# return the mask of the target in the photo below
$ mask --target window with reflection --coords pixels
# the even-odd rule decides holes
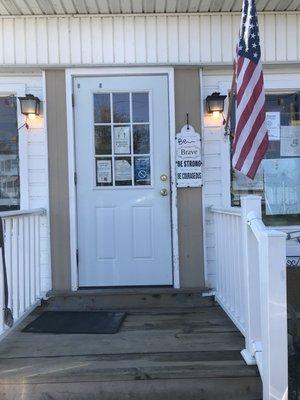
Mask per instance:
[[[236,206],[240,205],[240,196],[250,194],[257,194],[263,197],[263,218],[266,224],[271,225],[287,225],[300,224],[300,92],[293,93],[271,94],[266,95],[266,116],[269,135],[269,147],[264,159],[261,164],[254,180],[249,179],[239,172],[232,170],[231,189],[232,206]],[[235,116],[232,114],[231,123],[232,132],[234,132],[235,120]]]
[[[149,97],[149,92],[119,92],[115,93],[94,93],[94,132],[95,154],[96,182],[96,186],[144,186],[151,185],[151,145],[150,134],[151,128],[150,124]]]
[[[20,190],[19,167],[19,147],[18,138],[17,115],[17,105],[15,96],[8,96],[4,97],[0,97],[0,211],[14,210],[20,208]]]

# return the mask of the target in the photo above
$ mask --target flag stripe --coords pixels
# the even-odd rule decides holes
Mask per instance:
[[[252,112],[252,105],[259,101],[259,99],[261,95],[263,87],[263,78],[261,74],[252,92],[247,93],[247,97],[245,96],[244,95],[245,100],[241,106],[237,108],[237,119],[236,134],[237,142],[241,134],[247,122],[248,122]],[[234,149],[236,148],[236,144],[235,143]],[[265,101],[265,99],[262,100]]]
[[[235,136],[233,142],[233,155],[232,159],[233,167],[253,179],[268,147],[268,135],[266,127],[265,100],[263,76],[261,60],[261,54],[258,23],[255,0],[243,0],[243,9],[240,32],[239,42],[237,48],[237,56],[235,65],[236,71],[236,125]]]
[[[259,98],[254,105],[250,115],[249,115],[237,142],[234,154],[233,159],[237,161],[239,159],[241,151],[244,150],[244,154],[247,154],[250,150],[247,146],[247,140],[251,133],[255,135],[256,131],[252,132],[253,127],[255,128],[257,127],[254,127],[255,122],[264,105],[265,99],[265,97],[263,93],[261,93]],[[243,147],[246,146],[246,148]]]

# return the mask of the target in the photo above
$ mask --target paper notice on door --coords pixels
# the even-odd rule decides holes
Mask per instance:
[[[266,123],[268,131],[269,139],[271,141],[276,141],[280,140],[280,112],[266,112]]]
[[[281,138],[280,155],[283,157],[296,157],[300,156],[300,126],[282,126],[281,129]]]
[[[129,161],[125,159],[120,159],[122,160],[116,160],[115,163],[115,180],[118,181],[131,181],[132,179],[132,174],[131,165]]]
[[[130,154],[130,127],[128,126],[123,126],[119,127],[115,127],[114,130],[114,153],[117,154]]]
[[[112,183],[112,165],[111,160],[97,160],[97,183],[101,184],[102,183]]]

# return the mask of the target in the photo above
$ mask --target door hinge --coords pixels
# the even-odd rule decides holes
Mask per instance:
[[[72,94],[72,107],[76,106],[75,105],[75,97],[73,92]]]
[[[74,181],[75,187],[77,184],[77,174],[78,173],[74,172]]]
[[[79,264],[79,251],[77,248],[76,253],[76,261],[78,267]]]

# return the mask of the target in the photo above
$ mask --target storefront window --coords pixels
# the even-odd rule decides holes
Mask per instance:
[[[20,208],[20,190],[18,144],[17,113],[16,97],[12,96],[0,97],[0,211],[12,210]]]
[[[267,153],[258,171],[254,180],[249,179],[239,172],[232,170],[231,198],[233,207],[240,205],[240,197],[249,194],[257,194],[263,197],[263,218],[265,223],[269,225],[287,225],[300,224],[300,92],[295,92],[286,94],[270,94],[266,95],[267,124],[269,132],[269,145]],[[233,114],[231,124],[232,132],[234,132],[235,118]]]

